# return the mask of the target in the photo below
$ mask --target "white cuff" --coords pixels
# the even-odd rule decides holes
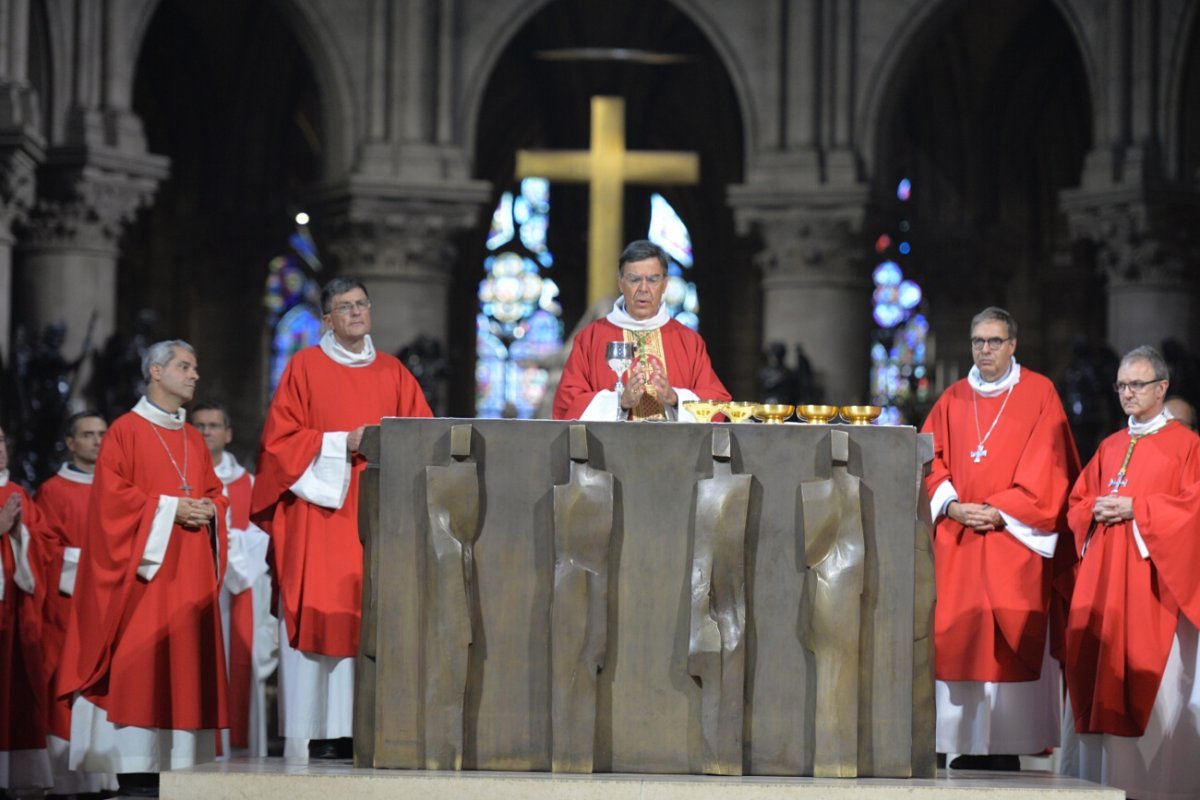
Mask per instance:
[[[957,492],[951,481],[947,480],[940,484],[934,493],[930,501],[930,510],[932,519],[936,522],[939,517],[945,515],[947,506],[952,502],[957,501],[958,497]]]
[[[1048,558],[1053,557],[1059,534],[1055,532],[1048,532],[1036,529],[997,509],[1004,521],[1007,529],[1017,540],[1034,552],[1041,556]]]
[[[30,537],[28,530],[22,522],[7,533],[14,558],[14,569],[13,580],[17,587],[28,594],[33,594],[36,585],[33,573],[28,558],[28,552]],[[4,600],[5,592],[5,583],[2,570],[0,570],[0,600]]]
[[[1143,560],[1147,560],[1151,557],[1145,542],[1140,533],[1136,520],[1132,520],[1132,533],[1135,544]]]
[[[297,481],[289,488],[295,495],[312,504],[335,510],[340,509],[344,503],[348,492],[351,474],[347,445],[348,432],[327,432],[323,434],[321,451]]]
[[[80,559],[81,549],[77,547],[65,547],[63,565],[60,577],[59,588],[60,593],[72,597],[76,579],[77,568]]]
[[[254,524],[245,529],[229,529],[229,549],[227,569],[224,580],[224,588],[232,594],[240,594],[253,585],[257,579],[267,572],[268,567],[266,557],[269,540],[268,535]]]
[[[148,581],[153,579],[163,562],[169,544],[180,497],[162,495],[159,499],[155,512],[147,542],[137,570],[137,575]]]

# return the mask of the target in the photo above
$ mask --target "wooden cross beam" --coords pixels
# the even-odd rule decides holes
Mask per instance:
[[[591,102],[591,149],[582,151],[517,151],[516,170],[517,178],[542,177],[551,181],[589,184],[588,295],[588,306],[614,293],[615,272],[623,244],[623,192],[625,184],[693,185],[699,182],[699,160],[697,154],[673,151],[629,151],[625,149],[624,99],[617,97],[594,96]]]

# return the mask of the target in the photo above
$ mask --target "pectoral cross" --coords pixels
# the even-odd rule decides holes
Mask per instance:
[[[1124,478],[1123,473],[1119,473],[1116,477],[1108,482],[1108,486],[1112,490],[1112,494],[1117,494],[1121,487],[1127,485],[1128,481]]]
[[[623,192],[625,184],[693,185],[699,182],[699,159],[695,153],[664,151],[630,151],[625,148],[625,108],[623,98],[596,96],[591,99],[591,149],[583,151],[539,151],[517,150],[515,171],[517,177],[543,177],[555,181],[589,184],[588,283],[588,304],[615,293],[614,276],[623,243]]]
[[[190,492],[192,491],[192,487],[184,481],[180,488],[180,489],[185,495],[190,497]]]
[[[988,454],[982,443],[980,443],[975,450],[970,452],[969,454],[973,459],[974,463],[980,463],[982,458]]]

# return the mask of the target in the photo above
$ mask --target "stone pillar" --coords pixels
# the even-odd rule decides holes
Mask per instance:
[[[150,201],[159,182],[167,176],[167,158],[147,154],[131,155],[103,148],[65,147],[50,151],[39,175],[39,199],[21,229],[14,297],[20,312],[19,319],[34,335],[46,325],[61,321],[67,325],[63,354],[69,361],[81,354],[90,326],[92,347],[99,347],[114,330],[116,311],[116,275],[119,238],[123,227],[139,208]]]
[[[1107,342],[1120,354],[1145,343],[1158,347],[1167,337],[1193,343],[1200,328],[1196,322],[1196,281],[1192,271],[1200,260],[1200,238],[1195,229],[1195,220],[1200,219],[1200,192],[1181,187],[1151,192],[1143,189],[1082,189],[1063,192],[1062,201],[1074,238],[1092,241],[1097,249],[1097,263],[1102,275],[1107,278]]]
[[[322,237],[324,249],[335,257],[337,274],[361,278],[368,287],[373,307],[373,340],[377,348],[391,354],[420,335],[432,337],[446,350],[448,339],[448,293],[460,233],[476,224],[490,194],[487,184],[468,180],[439,187],[404,185],[397,182],[360,182],[353,180],[327,189],[316,199],[312,221]]]
[[[866,194],[839,204],[819,203],[809,199],[755,196],[745,187],[736,187],[730,192],[740,233],[754,235],[762,247],[754,259],[761,270],[764,296],[762,326],[764,346],[776,341],[786,342],[790,355],[798,344],[803,346],[829,402],[838,404],[867,403],[871,320],[869,269],[863,259],[860,231],[866,208]]]
[[[13,289],[12,257],[15,238],[13,227],[24,219],[34,202],[36,191],[36,169],[44,154],[41,137],[32,128],[22,125],[0,126],[0,359],[6,367],[10,362],[10,335],[12,327]]]

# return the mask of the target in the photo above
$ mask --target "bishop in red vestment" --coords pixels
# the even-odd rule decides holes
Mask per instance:
[[[935,524],[935,673],[937,680],[937,750],[969,756],[950,765],[957,768],[1019,769],[1016,754],[1038,753],[1058,744],[1061,701],[1059,668],[1049,657],[1054,568],[1059,532],[1066,530],[1066,494],[1079,469],[1077,454],[1062,405],[1051,381],[1015,362],[1016,323],[1003,309],[988,308],[975,317],[970,334],[975,365],[969,377],[952,385],[937,401],[922,430],[934,435],[934,459],[927,482]]]
[[[42,641],[46,664],[48,692],[48,745],[54,777],[54,794],[88,794],[117,789],[115,775],[71,770],[69,766],[69,746],[71,719],[70,698],[55,697],[58,668],[73,600],[78,563],[86,530],[88,509],[96,463],[108,423],[95,411],[83,411],[72,416],[67,422],[65,442],[70,458],[38,490],[36,501],[52,524],[51,529],[61,537],[48,577]]]
[[[1200,617],[1200,438],[1163,409],[1168,374],[1165,362],[1153,348],[1141,347],[1124,356],[1116,379],[1122,406],[1129,415],[1128,427],[1105,439],[1071,491],[1069,520],[1080,559],[1067,632],[1067,679],[1074,730],[1083,735],[1064,752],[1063,769],[1086,779],[1118,787],[1134,798],[1196,797],[1200,787],[1200,686],[1196,682]]]
[[[282,734],[289,740],[284,755],[299,757],[305,753],[304,740],[313,739],[313,756],[334,757],[346,755],[345,744],[332,741],[352,736],[353,660],[358,648],[361,612],[362,548],[358,533],[358,479],[367,462],[358,451],[365,425],[378,424],[383,417],[428,417],[433,415],[416,380],[394,356],[376,352],[370,337],[371,309],[365,287],[357,281],[335,278],[321,292],[326,331],[319,345],[300,351],[288,363],[272,401],[263,433],[251,506],[251,519],[270,534],[274,569],[280,595],[280,701]]]
[[[199,373],[193,348],[177,340],[152,344],[143,363],[148,392],[133,409],[116,420],[107,433],[97,463],[85,539],[83,543],[57,689],[60,696],[72,696],[71,766],[95,772],[154,773],[213,759],[217,729],[227,727],[226,679],[217,596],[227,557],[225,518],[226,501],[201,435],[184,421],[181,405],[191,399]]]
[[[42,645],[42,613],[54,549],[53,535],[48,532],[46,521],[21,487],[10,480],[6,439],[0,430],[0,790],[23,793],[51,788],[53,781],[46,741],[47,693]]]
[[[642,239],[627,246],[618,262],[618,286],[622,294],[607,317],[593,322],[576,336],[554,398],[553,415],[555,419],[611,420],[616,419],[694,419],[681,404],[688,400],[728,400],[732,398],[713,370],[702,337],[670,317],[662,301],[668,283],[667,256],[659,246]],[[635,360],[628,370],[622,372],[623,390],[619,398],[614,389],[618,377],[607,361],[606,348],[609,342],[629,342],[636,346]]]

